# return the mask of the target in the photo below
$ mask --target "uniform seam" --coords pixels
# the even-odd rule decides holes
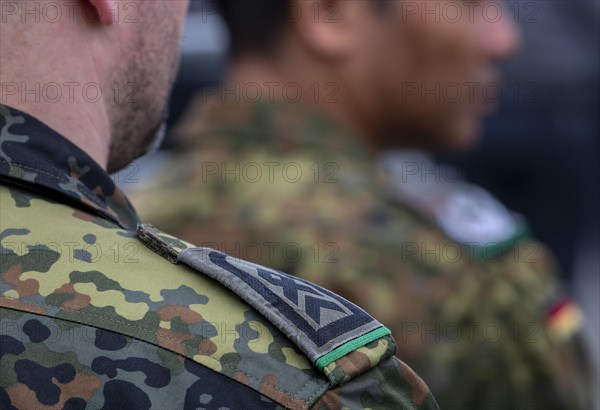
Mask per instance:
[[[79,180],[75,178],[66,178],[56,175],[55,175],[43,170],[16,162],[10,162],[4,159],[5,158],[0,158],[0,162],[2,162],[30,171],[34,171],[53,179],[64,183],[72,181],[76,181],[84,187],[81,193],[97,205],[104,209],[107,207],[96,197],[88,192],[89,188]]]
[[[125,325],[132,328],[137,329],[146,333],[151,333],[160,338],[164,338],[177,344],[183,347],[193,348],[194,347],[171,337],[163,335],[159,336],[158,333],[139,326],[127,324],[123,322],[102,316],[87,312],[84,312],[67,309],[54,305],[30,301],[24,301],[19,298],[15,298],[3,295],[0,295],[0,299],[2,298],[12,300],[19,301],[25,304],[37,305],[43,307],[53,307],[66,312],[71,312],[85,315],[101,319],[118,324]],[[313,381],[310,380],[295,393],[292,393],[280,388],[274,387],[270,387],[274,390],[282,392],[290,396],[285,405],[289,407],[289,406],[294,398],[302,401],[308,405],[308,401],[296,396],[300,393]],[[222,366],[231,370],[239,372],[249,378],[260,383],[262,381],[256,377],[245,372],[238,368],[208,356],[203,356],[213,362],[218,363]],[[91,324],[84,324],[88,326],[98,328],[98,327]],[[43,315],[41,316],[56,317],[51,315]],[[153,343],[143,340],[146,343],[153,344]],[[189,359],[196,362],[193,357]],[[116,333],[123,334],[122,332],[118,332],[112,331]],[[133,337],[125,334],[123,336]],[[22,311],[21,309],[15,309]],[[247,386],[253,389],[251,386]],[[179,353],[173,352],[175,354]]]
[[[311,384],[312,380],[310,379],[295,393],[294,397],[290,394],[288,393],[290,396],[285,405],[291,408],[292,402],[294,398],[302,400],[306,405],[307,407],[309,403],[310,398],[311,399],[312,399],[312,395],[308,400],[303,400],[301,398],[297,397],[300,393],[302,393],[307,386]]]
[[[325,386],[326,388],[325,390],[321,391],[318,390],[314,392],[311,396],[307,398],[306,402],[307,404],[312,402],[315,398],[323,394],[324,394],[325,391],[329,390],[329,388],[330,384],[329,384]],[[298,392],[298,394],[302,393],[306,388],[307,390],[308,385],[311,384],[312,380],[309,380]]]

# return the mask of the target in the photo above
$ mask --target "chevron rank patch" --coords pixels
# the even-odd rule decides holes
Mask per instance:
[[[263,315],[304,352],[319,370],[349,353],[391,333],[388,329],[356,305],[325,289],[297,277],[229,256],[219,251],[209,248],[174,246],[172,239],[149,224],[139,224],[137,231],[138,237],[151,249],[174,263],[183,263],[217,281],[232,291],[247,303]]]
[[[307,355],[316,366],[320,369],[352,351],[386,335],[390,334],[389,330],[357,306],[335,294],[311,283],[290,275],[235,258],[209,248],[191,248],[180,251],[178,260],[211,277],[230,289],[274,324]]]

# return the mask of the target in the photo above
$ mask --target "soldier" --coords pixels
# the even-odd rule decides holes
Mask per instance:
[[[200,245],[214,247],[312,280],[341,294],[379,316],[399,342],[398,354],[422,375],[443,408],[512,409],[560,409],[589,408],[590,386],[580,339],[581,313],[557,280],[554,261],[542,245],[529,238],[525,224],[484,191],[459,181],[453,171],[438,167],[420,155],[407,156],[407,149],[461,148],[470,145],[478,135],[482,114],[490,111],[485,96],[498,88],[496,64],[512,54],[518,44],[518,34],[506,14],[496,2],[409,2],[393,1],[259,2],[223,0],[219,3],[231,36],[232,63],[227,83],[203,91],[178,131],[180,149],[175,151],[158,189],[136,193],[142,214],[158,225]],[[402,157],[390,153],[379,161],[380,154],[402,148]],[[146,195],[163,199],[146,202]]]
[[[208,249],[195,247],[141,223],[123,192],[116,187],[107,172],[115,172],[160,140],[161,117],[176,68],[178,46],[187,0],[118,2],[83,0],[76,3],[2,2],[1,52],[0,159],[1,242],[0,287],[0,409],[79,408],[130,409],[232,409],[319,408],[438,409],[433,398],[419,376],[394,356],[396,348],[389,331],[364,311],[340,297],[309,282]]]

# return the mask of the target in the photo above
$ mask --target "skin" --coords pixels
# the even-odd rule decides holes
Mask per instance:
[[[417,2],[391,0],[377,8],[374,1],[357,0],[353,1],[320,1],[319,15],[315,10],[315,2],[295,2],[295,16],[286,27],[272,54],[239,54],[234,56],[229,81],[245,84],[250,81],[261,84],[274,81],[301,84],[304,103],[314,104],[363,136],[375,150],[397,147],[438,148],[464,148],[476,141],[483,117],[491,111],[490,101],[495,100],[499,82],[497,65],[514,54],[519,44],[519,36],[509,9],[504,9],[500,19],[496,20],[498,2],[461,2],[439,1]],[[321,86],[321,94],[315,99],[315,78]],[[425,2],[428,10],[438,7],[438,14],[426,14]],[[421,92],[437,88],[441,91],[427,94]],[[491,97],[483,99],[485,89]],[[262,95],[269,95],[266,88]]]
[[[127,3],[108,0],[81,0],[75,5],[71,2],[53,2],[60,10],[60,14],[53,10],[40,8],[37,14],[25,14],[22,10],[35,10],[37,1],[19,0],[5,10],[0,31],[0,82],[3,88],[0,102],[33,115],[81,148],[105,169],[113,173],[153,147],[161,137],[161,132],[167,100],[178,66],[179,44],[189,0],[139,0]],[[22,90],[35,90],[38,83],[39,91],[28,95]],[[49,84],[58,84],[57,88],[43,88]],[[56,98],[58,87],[62,98]]]

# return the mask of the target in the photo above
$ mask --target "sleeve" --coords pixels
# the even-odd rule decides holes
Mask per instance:
[[[373,368],[353,379],[335,388],[328,390],[320,399],[313,408],[321,410],[346,408],[353,409],[368,409],[434,410],[439,408],[429,389],[419,376],[408,366],[395,357],[390,357]]]
[[[524,275],[528,273],[539,282],[539,288],[543,297],[538,303],[538,309],[542,317],[543,333],[548,339],[548,355],[553,361],[553,376],[555,389],[559,392],[564,401],[564,405],[570,408],[583,409],[592,408],[593,384],[593,379],[589,353],[582,331],[585,325],[585,317],[577,302],[573,299],[560,279],[558,266],[552,254],[542,245],[534,241],[529,241],[528,246],[537,252],[532,253],[533,260],[519,265],[520,273]]]
[[[407,365],[395,357],[396,345],[392,337],[386,336],[352,352],[325,367],[324,371],[331,383],[331,387],[318,400],[312,408],[317,409],[367,409],[433,410],[439,408],[428,387],[418,375]]]

